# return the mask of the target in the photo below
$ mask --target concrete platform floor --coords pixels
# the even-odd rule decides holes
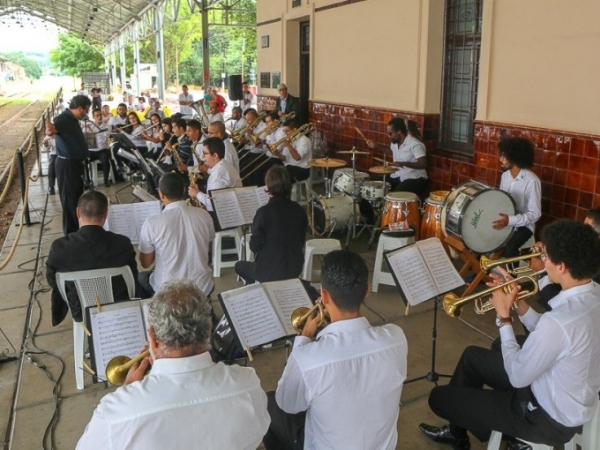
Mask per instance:
[[[50,295],[45,278],[45,259],[51,242],[61,235],[61,209],[58,195],[46,196],[47,177],[30,184],[29,201],[33,225],[24,227],[14,255],[6,268],[0,272],[0,343],[1,359],[24,353],[22,358],[0,364],[0,440],[4,440],[0,448],[20,449],[46,448],[73,449],[100,399],[115,388],[103,384],[93,384],[90,375],[85,375],[85,389],[80,391],[75,388],[72,348],[72,322],[67,319],[60,326],[52,327],[50,321]],[[428,302],[412,309],[408,316],[404,315],[404,306],[396,287],[381,285],[378,293],[371,293],[365,302],[385,317],[386,321],[397,324],[403,328],[409,343],[408,378],[426,375],[430,370],[432,350],[431,332],[433,317],[433,302]],[[438,315],[436,370],[441,373],[451,373],[463,349],[469,345],[489,346],[497,331],[493,323],[493,315],[477,316],[466,306],[461,319],[451,319],[441,310]],[[399,438],[397,449],[431,449],[448,447],[430,442],[422,436],[418,429],[419,422],[442,423],[429,409],[426,399],[434,383],[422,380],[404,386],[398,426]],[[282,345],[256,352],[254,361],[248,364],[256,369],[265,390],[274,389],[282,372],[285,360],[285,349]],[[221,277],[216,279],[216,293],[240,286],[232,269],[224,269]],[[362,254],[372,271],[376,250],[367,250],[365,235],[351,241],[351,249]],[[0,258],[0,262],[5,260],[19,228],[13,224]],[[374,324],[382,324],[384,320],[368,308],[363,308],[364,315]],[[101,188],[115,201],[115,193],[124,184],[107,189]],[[127,188],[119,196],[122,201],[132,201]],[[472,448],[478,450],[486,447],[473,439]]]

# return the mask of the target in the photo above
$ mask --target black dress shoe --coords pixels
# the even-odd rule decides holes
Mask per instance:
[[[48,194],[51,195],[55,195],[55,189],[54,187],[50,187],[48,190]]]
[[[514,439],[510,439],[507,445],[506,450],[532,450],[532,446],[521,441]]]
[[[106,187],[110,187],[111,185],[111,184],[110,180],[108,180],[104,182],[104,186]]]
[[[450,444],[454,450],[470,450],[470,442],[468,437],[462,438],[458,438],[451,434],[450,429],[448,425],[440,427],[436,427],[423,423],[419,425],[420,430],[429,438],[433,441]]]

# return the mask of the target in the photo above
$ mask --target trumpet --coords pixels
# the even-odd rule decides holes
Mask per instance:
[[[113,386],[120,386],[124,384],[129,369],[136,363],[149,356],[149,350],[147,350],[132,359],[126,356],[116,356],[110,360],[106,367],[106,378]]]
[[[327,319],[325,316],[325,311],[323,306],[321,302],[317,302],[312,308],[305,307],[301,307],[297,308],[292,312],[291,319],[291,324],[294,329],[300,334],[305,326],[307,320],[318,310],[319,323],[318,326],[320,328],[326,326],[328,323]]]
[[[484,301],[485,297],[491,294],[496,290],[501,289],[506,293],[512,292],[512,283],[520,284],[526,281],[532,282],[534,286],[533,291],[523,290],[519,292],[514,304],[512,305],[515,309],[520,300],[533,296],[540,290],[536,278],[538,276],[545,275],[546,269],[508,281],[480,292],[465,297],[459,298],[456,294],[450,293],[445,295],[442,302],[443,310],[450,316],[456,318],[460,316],[462,306],[469,302],[474,301],[474,309],[477,314],[484,314],[494,308],[490,300]]]
[[[482,271],[487,272],[498,266],[507,264],[511,264],[517,262],[529,260],[535,258],[539,258],[543,252],[534,252],[528,254],[515,257],[493,260],[489,258],[484,255],[480,257],[480,266]],[[525,273],[532,270],[528,267],[519,267],[507,272],[513,275]]]

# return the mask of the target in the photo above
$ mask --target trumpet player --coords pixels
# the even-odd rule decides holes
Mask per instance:
[[[309,317],[300,336],[296,337],[293,348],[276,391],[267,393],[271,424],[263,442],[266,449],[319,449],[323,448],[389,450],[396,448],[400,396],[407,369],[407,341],[401,328],[393,324],[373,327],[360,313],[360,307],[369,289],[367,266],[360,256],[350,251],[332,251],[324,257],[321,275],[322,286],[321,293],[322,302],[332,322],[319,332],[317,341],[313,340],[317,331],[319,317]]]
[[[448,425],[437,427],[425,424],[420,425],[421,431],[432,440],[452,445],[456,449],[470,449],[470,444],[467,430],[482,442],[488,440],[492,430],[497,430],[506,435],[552,446],[568,442],[583,423],[591,419],[597,407],[600,388],[600,293],[600,287],[591,278],[600,270],[600,237],[591,227],[579,222],[563,220],[546,226],[540,235],[543,247],[541,258],[550,280],[561,285],[561,292],[550,301],[551,311],[539,314],[520,299],[516,309],[519,319],[531,333],[521,347],[515,339],[510,309],[518,294],[518,286],[509,294],[502,289],[495,290],[491,300],[496,311],[501,341],[501,352],[477,347],[468,347],[464,352],[448,385],[434,388],[429,396],[429,403],[434,413],[449,421]],[[510,439],[508,449],[529,450],[530,445]],[[483,389],[486,384],[494,389]]]
[[[211,331],[211,308],[207,298],[191,280],[175,279],[165,284],[148,303],[149,343],[150,356],[132,367],[123,386],[105,396],[97,407],[78,444],[76,449],[129,449],[134,448],[175,449],[192,448],[233,449],[256,449],[269,423],[266,407],[266,397],[254,369],[235,365],[214,364],[208,351]],[[152,368],[148,375],[144,375],[151,363]]]

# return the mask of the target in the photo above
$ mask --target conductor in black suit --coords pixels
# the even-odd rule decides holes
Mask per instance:
[[[67,283],[68,306],[60,294],[56,281],[56,273],[121,267],[126,265],[130,267],[134,279],[136,283],[136,292],[140,292],[137,282],[138,274],[136,256],[132,243],[128,237],[105,230],[103,226],[108,214],[108,199],[102,192],[90,190],[85,192],[79,199],[76,211],[80,226],[78,231],[57,239],[52,243],[46,264],[46,274],[47,280],[52,290],[52,326],[58,325],[66,316],[69,308],[74,321],[81,322],[83,314],[78,296],[73,283]],[[113,277],[113,292],[115,300],[125,300],[129,298],[127,287],[122,277]]]
[[[280,83],[277,87],[278,92],[280,96],[276,99],[276,111],[280,117],[285,114],[286,115],[294,111],[296,120],[300,120],[300,110],[299,99],[289,94],[286,84]]]
[[[270,197],[269,202],[257,210],[252,226],[252,235],[250,241],[250,248],[255,255],[255,262],[247,261],[238,261],[235,266],[235,271],[249,284],[256,281],[263,282],[289,279],[298,277],[303,269],[304,259],[303,251],[305,243],[308,221],[306,213],[300,205],[290,199],[291,185],[289,174],[283,166],[279,165],[270,168],[265,175],[266,188]]]

